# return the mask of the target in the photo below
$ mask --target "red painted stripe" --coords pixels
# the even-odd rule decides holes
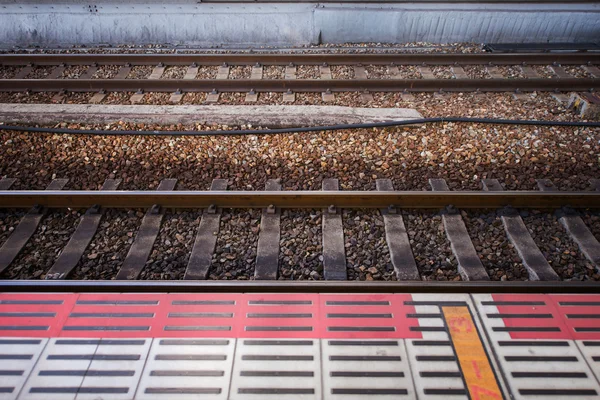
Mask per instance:
[[[590,332],[578,331],[578,329],[593,328],[600,328],[600,319],[592,318],[568,318],[567,314],[600,314],[600,306],[587,306],[582,303],[600,303],[600,295],[547,295],[495,294],[491,296],[494,301],[501,301],[524,302],[533,301],[544,302],[546,305],[500,305],[496,306],[500,314],[551,314],[553,318],[503,318],[504,326],[511,327],[531,328],[540,327],[554,327],[561,330],[557,332],[509,332],[512,339],[558,339],[581,340],[600,340],[600,332]],[[567,302],[577,302],[583,304],[569,306],[560,304]]]
[[[211,293],[188,294],[0,294],[0,300],[60,300],[64,304],[54,305],[0,304],[0,312],[56,312],[56,317],[3,317],[0,325],[32,327],[41,325],[50,327],[46,330],[3,330],[0,336],[41,337],[83,337],[106,338],[146,337],[180,337],[184,338],[203,337],[276,338],[420,338],[422,333],[409,331],[411,326],[418,326],[418,320],[406,318],[406,314],[415,312],[414,306],[405,306],[403,302],[412,300],[410,295],[332,295],[306,294],[215,294]],[[330,313],[371,314],[391,314],[393,318],[327,318]],[[352,302],[388,302],[384,305],[328,305],[335,301]],[[295,318],[290,314],[301,314],[302,318]],[[273,318],[271,314],[279,314],[282,318]],[[379,326],[393,330],[376,330]],[[122,314],[141,314],[135,317]],[[214,316],[209,313],[225,314],[220,316]]]
[[[4,329],[0,328],[0,337],[55,337],[59,336],[60,330],[66,319],[79,294],[51,294],[9,293],[0,293],[0,312],[53,312],[57,315],[53,318],[30,318],[26,317],[12,318],[4,317],[0,318],[0,327],[23,326],[29,327],[40,326],[48,326],[47,330],[30,330],[22,331],[10,329]],[[63,304],[1,304],[4,302],[16,302],[60,301]]]
[[[422,338],[422,333],[410,331],[410,327],[419,326],[417,319],[407,318],[407,314],[415,313],[415,308],[404,304],[405,301],[412,301],[412,296],[408,294],[394,294],[390,295],[360,294],[328,294],[319,296],[321,310],[320,315],[321,338],[338,338],[341,334],[345,338]],[[392,314],[393,318],[328,318],[328,314]],[[393,328],[393,331],[366,331],[358,329],[368,329],[373,327],[386,328]],[[357,305],[334,305],[334,302],[357,302]],[[359,328],[355,330],[342,332],[334,330],[341,327],[346,328]],[[376,305],[375,302],[386,302],[390,305]]]
[[[595,303],[600,304],[600,295],[551,295],[550,297],[562,318],[563,318],[572,338],[578,340],[600,340],[600,332],[585,332],[585,328],[600,328],[600,319],[594,318],[568,318],[566,314],[575,315],[600,315],[600,306],[584,305],[564,305],[560,303]]]

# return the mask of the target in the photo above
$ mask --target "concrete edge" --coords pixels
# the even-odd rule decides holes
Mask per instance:
[[[251,105],[232,106],[226,105],[179,105],[175,106],[157,105],[126,105],[22,104],[0,104],[0,122],[6,124],[51,124],[64,123],[105,124],[114,123],[119,121],[163,125],[179,124],[190,125],[196,124],[237,126],[248,125],[275,128],[380,122],[424,118],[417,110],[404,108],[360,108],[337,106]]]

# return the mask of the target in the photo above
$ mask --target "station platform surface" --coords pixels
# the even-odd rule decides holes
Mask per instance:
[[[180,294],[0,293],[0,399],[425,399],[600,399],[600,295],[482,294],[220,294],[204,293]]]

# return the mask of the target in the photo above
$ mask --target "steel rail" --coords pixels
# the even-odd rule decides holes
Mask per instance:
[[[515,281],[511,282],[476,281],[466,282],[408,281],[381,282],[375,281],[226,281],[201,281],[197,280],[163,281],[88,281],[51,280],[47,281],[35,280],[0,280],[0,292],[87,292],[100,293],[104,292],[150,293],[164,292],[175,293],[218,293],[384,293],[579,293],[598,293],[600,286],[598,282]]]
[[[268,80],[236,79],[196,80],[160,79],[0,79],[0,91],[11,92],[17,91],[50,92],[59,92],[64,90],[76,92],[120,91],[135,92],[140,90],[146,92],[174,92],[179,90],[185,92],[252,92],[318,92],[328,90],[334,92],[359,91],[405,92],[432,92],[443,91],[454,92],[477,91],[499,92],[514,91],[584,91],[600,89],[600,78],[589,79],[571,78],[538,78],[536,79],[337,79],[326,80],[320,79],[289,80],[279,79]]]
[[[70,65],[157,65],[161,63],[165,65],[224,65],[249,65],[257,63],[261,65],[321,65],[325,63],[329,65],[424,65],[480,65],[484,64],[499,65],[514,65],[526,63],[532,65],[549,65],[555,63],[566,65],[600,64],[600,53],[520,53],[516,54],[504,53],[495,54],[485,53],[478,54],[0,54],[0,65],[8,66],[27,65],[31,64],[40,66],[65,64]]]
[[[399,208],[443,208],[449,205],[461,208],[473,208],[480,209],[510,206],[520,208],[556,209],[565,206],[576,208],[600,208],[600,192],[562,192],[516,191],[491,192],[481,191],[454,191],[444,192],[410,191],[379,192],[373,191],[223,191],[35,191],[9,190],[0,192],[0,208],[24,208],[38,205],[51,208],[84,208],[97,206],[116,208],[130,208],[151,207],[155,204],[170,208],[201,208],[213,206],[228,208],[264,208],[272,205],[283,208],[326,208],[332,206],[342,208],[385,208],[391,206]]]

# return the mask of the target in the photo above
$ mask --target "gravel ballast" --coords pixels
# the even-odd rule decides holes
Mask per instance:
[[[340,190],[375,190],[376,179],[391,178],[396,190],[429,190],[429,178],[444,178],[452,190],[481,190],[481,179],[498,179],[507,190],[536,190],[536,179],[551,179],[560,190],[592,190],[588,179],[600,177],[600,130],[591,128],[549,127],[457,123],[438,123],[420,126],[379,129],[363,129],[267,136],[189,137],[102,137],[22,133],[0,130],[0,177],[18,178],[12,189],[44,189],[53,178],[69,178],[69,189],[97,190],[106,178],[122,179],[121,190],[153,190],[165,177],[178,179],[177,190],[206,190],[214,179],[228,179],[230,190],[263,190],[268,179],[281,178],[282,190],[320,190],[323,178],[339,178]],[[566,109],[548,93],[527,93],[516,100],[511,93],[413,93],[410,97],[399,93],[372,93],[374,101],[367,101],[357,92],[335,93],[333,103],[323,103],[322,93],[295,93],[295,105],[331,105],[385,108],[414,108],[425,117],[471,117],[578,121],[582,118]],[[321,210],[282,210],[279,262],[279,280],[323,280]],[[381,216],[374,210],[343,210],[343,219],[348,278],[352,280],[395,280]],[[254,274],[261,210],[224,210],[208,279],[251,280]],[[78,279],[108,279],[115,278],[146,210],[123,211],[107,210],[98,231],[72,276]],[[404,221],[422,280],[452,281],[461,279],[438,211],[403,210]],[[182,279],[201,216],[201,210],[168,210],[149,260],[141,272],[141,279]],[[528,276],[512,244],[508,240],[496,210],[462,211],[463,219],[478,254],[492,281],[527,280]],[[76,228],[83,210],[57,210],[49,213],[15,262],[2,274],[2,278],[43,279]],[[540,212],[520,211],[525,223],[538,247],[562,280],[600,280],[600,275],[572,241],[554,215]],[[150,130],[223,130],[240,128],[221,125],[207,126],[201,121],[192,126],[118,122],[104,125],[61,123],[55,127]],[[0,93],[0,102],[25,103],[49,103],[55,93]],[[0,213],[0,246],[15,227],[24,211]],[[297,66],[297,79],[321,79],[318,66]],[[246,93],[220,93],[218,104],[245,104]],[[594,211],[582,215],[593,234],[600,240],[600,217]],[[60,102],[74,104],[87,104],[93,93],[67,93]],[[129,104],[132,93],[108,93],[102,104]],[[168,104],[171,93],[145,93],[143,104]],[[334,79],[353,79],[354,69],[348,66],[330,66]],[[263,79],[283,79],[285,67],[263,66]],[[365,66],[369,79],[392,77],[387,67]],[[258,104],[282,104],[282,93],[259,93]],[[206,93],[185,93],[181,104],[206,104]],[[249,79],[251,67],[231,66],[229,79]],[[398,66],[401,78],[422,79],[417,66]],[[465,72],[472,78],[491,78],[483,66],[464,66]],[[188,67],[167,67],[163,79],[181,79]],[[100,66],[93,79],[114,77],[120,67]],[[133,67],[127,79],[142,79],[150,74],[153,67]],[[498,67],[506,78],[524,78],[519,66]],[[215,79],[219,67],[201,67],[196,79]],[[61,79],[76,79],[86,68],[67,67]],[[449,67],[431,67],[439,79],[454,79]],[[581,67],[566,67],[574,77],[590,77]],[[41,79],[52,71],[48,68],[35,68],[31,76]],[[555,76],[547,66],[533,67],[547,79]],[[18,69],[0,68],[0,77],[13,77]],[[480,46],[451,47],[463,52],[479,52]],[[321,46],[321,50],[337,52],[342,50]],[[144,50],[131,48],[123,52],[139,52]],[[171,52],[157,47],[156,52]]]

